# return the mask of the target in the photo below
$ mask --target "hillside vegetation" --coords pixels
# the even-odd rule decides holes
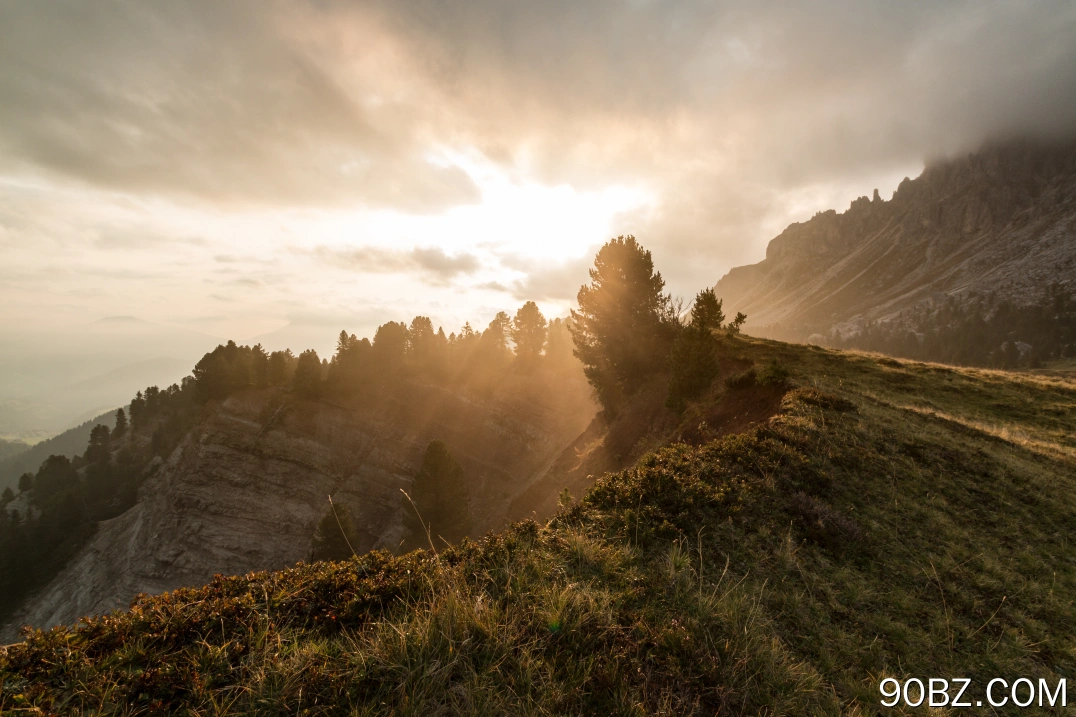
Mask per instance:
[[[130,611],[86,619],[76,627],[34,632],[0,656],[0,709],[63,713],[312,714],[899,714],[880,707],[879,682],[886,677],[969,677],[978,694],[992,677],[1057,680],[1076,671],[1076,560],[1069,544],[1076,525],[1076,380],[1067,373],[1023,374],[946,367],[731,336],[721,340],[716,360],[740,368],[685,405],[678,426],[654,428],[673,441],[624,470],[601,476],[586,494],[544,525],[524,521],[474,543],[394,557],[379,550],[354,559],[216,580],[205,587],[137,598]],[[748,396],[777,393],[778,413],[750,427],[735,423]]]

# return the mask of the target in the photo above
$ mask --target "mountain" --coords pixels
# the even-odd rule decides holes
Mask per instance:
[[[910,702],[928,677],[945,679],[950,702],[968,678],[961,705],[985,700],[989,680],[1026,678],[1046,702],[1076,667],[1070,636],[1076,620],[1076,563],[1070,545],[1076,522],[1076,377],[956,368],[749,338],[725,340],[718,356],[728,375],[681,417],[656,419],[645,406],[622,425],[627,437],[594,431],[569,452],[583,461],[600,446],[629,465],[595,479],[587,492],[545,524],[524,521],[457,548],[397,556],[379,550],[357,558],[212,579],[206,585],[136,598],[130,609],[48,632],[35,632],[0,652],[0,710],[63,712],[394,714],[879,714],[887,679],[908,681]],[[264,522],[299,545],[276,555],[283,562],[301,555],[318,492],[341,490],[355,477],[354,509],[374,513],[415,462],[417,433],[397,435],[393,405],[384,438],[395,438],[386,451],[334,468],[330,437],[344,424],[367,425],[364,409],[301,407],[278,428],[258,418],[265,396],[251,392],[222,406],[163,466],[138,520],[101,528],[128,539],[115,554],[158,576],[185,564],[212,521],[231,528],[216,555],[233,569],[266,546]],[[460,460],[471,470],[530,454],[529,467],[556,453],[538,418],[507,422],[494,410]],[[458,426],[430,413],[433,434]],[[769,395],[767,415],[744,415]],[[170,531],[173,553],[156,540],[157,531]],[[274,505],[286,489],[299,508]],[[213,466],[214,489],[196,474]],[[632,436],[643,454],[625,459]],[[171,522],[155,514],[174,505]],[[453,412],[465,403],[445,397]]]
[[[356,397],[304,401],[275,387],[245,391],[209,408],[165,462],[157,460],[139,491],[137,504],[119,516],[99,523],[95,535],[51,582],[36,594],[0,633],[0,640],[16,638],[18,624],[53,625],[122,607],[140,592],[154,593],[203,584],[215,575],[282,568],[310,558],[315,526],[329,509],[328,497],[351,512],[360,537],[354,550],[395,549],[402,539],[402,489],[408,490],[429,442],[443,440],[463,466],[476,512],[475,536],[503,524],[509,501],[535,478],[584,430],[596,411],[581,371],[511,374],[494,392],[446,389],[414,381],[390,389],[372,387]]]
[[[769,243],[763,262],[731,269],[714,288],[728,309],[748,314],[748,326],[755,335],[802,341],[815,333],[825,337],[860,332],[868,322],[900,319],[903,312],[941,306],[950,299],[960,304],[985,293],[1018,306],[1044,301],[1047,289],[1056,283],[1069,295],[1076,293],[1076,142],[1016,141],[989,145],[974,154],[930,163],[918,178],[903,180],[890,201],[884,201],[875,189],[873,199],[861,196],[841,215],[832,210],[818,213],[809,221],[793,224]]]

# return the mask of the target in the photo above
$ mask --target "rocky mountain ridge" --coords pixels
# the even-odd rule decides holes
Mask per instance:
[[[806,222],[793,224],[769,243],[764,261],[732,269],[715,285],[728,310],[746,312],[753,334],[802,341],[812,334],[832,335],[856,331],[867,322],[899,318],[901,310],[944,302],[948,297],[965,298],[973,292],[989,292],[1018,305],[1040,300],[1046,287],[1056,283],[1076,292],[1076,141],[1056,142],[1015,141],[988,145],[971,155],[930,163],[918,178],[903,180],[889,202],[882,199],[876,189],[873,198],[859,197],[846,212],[822,211]]]

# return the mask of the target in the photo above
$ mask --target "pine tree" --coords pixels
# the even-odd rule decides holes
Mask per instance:
[[[284,350],[272,352],[268,357],[267,372],[267,380],[269,385],[278,386],[282,386],[289,383],[295,370],[296,359],[289,348]]]
[[[699,328],[711,330],[716,330],[721,328],[725,318],[722,306],[723,300],[716,297],[715,292],[710,287],[698,293],[691,310],[691,324]]]
[[[292,387],[296,392],[305,397],[316,397],[320,391],[322,379],[322,364],[315,350],[310,349],[301,353],[298,359],[295,372],[292,378]]]
[[[112,432],[111,436],[113,440],[119,440],[125,435],[128,425],[127,417],[122,407],[116,411],[116,417],[115,426]]]
[[[571,311],[572,321],[570,328],[575,346],[575,354],[583,364],[585,373],[604,408],[616,411],[624,396],[632,394],[665,359],[677,325],[672,299],[663,293],[664,283],[660,273],[655,271],[651,253],[638,244],[633,236],[621,236],[606,243],[595,257],[594,268],[590,270],[591,284],[580,287],[577,297],[579,309]]]
[[[525,361],[534,361],[544,349],[547,331],[547,321],[537,306],[534,301],[527,301],[517,312],[512,322],[511,331],[511,337],[515,344],[516,356]]]
[[[138,429],[142,427],[142,423],[146,406],[146,401],[143,395],[142,391],[138,391],[135,397],[130,404],[130,418],[132,430]]]
[[[511,321],[506,312],[501,311],[497,313],[493,320],[489,324],[486,330],[482,334],[482,341],[485,346],[489,347],[491,351],[501,355],[506,354],[508,350],[508,341],[510,333]]]
[[[110,458],[110,432],[107,426],[99,423],[92,428],[88,445],[83,457],[87,463],[107,462]]]
[[[462,468],[442,441],[435,440],[429,444],[421,467],[414,480],[409,499],[403,498],[404,526],[408,533],[406,544],[409,548],[428,547],[431,538],[435,547],[448,543],[455,543],[466,535],[470,527],[467,489]]]
[[[674,344],[670,353],[670,380],[666,406],[674,411],[681,411],[686,400],[698,397],[708,388],[718,373],[717,344],[713,332],[721,327],[723,321],[722,300],[716,297],[712,289],[705,289],[696,296],[691,313],[691,322],[681,333]]]
[[[734,336],[740,333],[742,325],[746,322],[747,316],[741,312],[737,312],[735,319],[726,326],[726,331],[729,336]]]
[[[717,343],[710,329],[701,329],[693,325],[686,328],[674,344],[670,354],[670,374],[669,389],[666,406],[676,412],[682,410],[685,400],[698,397],[709,387],[719,370],[717,355]]]
[[[382,381],[392,378],[400,373],[406,357],[408,344],[408,330],[405,324],[390,321],[378,327],[372,345],[372,360],[377,377]]]
[[[343,504],[334,504],[331,500],[329,509],[319,522],[313,538],[311,558],[315,561],[324,560],[338,561],[347,559],[353,556],[358,548],[358,535],[355,529],[349,510]]]

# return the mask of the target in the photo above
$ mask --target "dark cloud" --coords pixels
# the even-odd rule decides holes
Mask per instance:
[[[495,281],[490,281],[477,284],[474,288],[505,293],[512,293],[513,291],[512,287],[504,283]]]
[[[605,172],[602,160],[643,169],[655,167],[680,138],[707,142],[673,158],[709,161],[716,172],[730,160],[757,165],[773,180],[802,181],[802,171],[814,179],[872,162],[922,158],[925,152],[957,150],[997,133],[1015,130],[1050,131],[1072,127],[1076,114],[1076,8],[1063,0],[1010,2],[968,0],[946,3],[895,3],[884,0],[842,0],[824,3],[715,3],[708,0],[555,2],[535,3],[488,0],[449,4],[428,0],[402,4],[386,1],[378,4],[384,24],[405,41],[430,74],[473,109],[492,148],[513,143],[507,133],[524,133],[545,150],[533,153],[552,175],[567,166],[573,178],[587,175],[577,163]],[[488,134],[508,117],[508,132]],[[573,128],[575,133],[542,130]]]

